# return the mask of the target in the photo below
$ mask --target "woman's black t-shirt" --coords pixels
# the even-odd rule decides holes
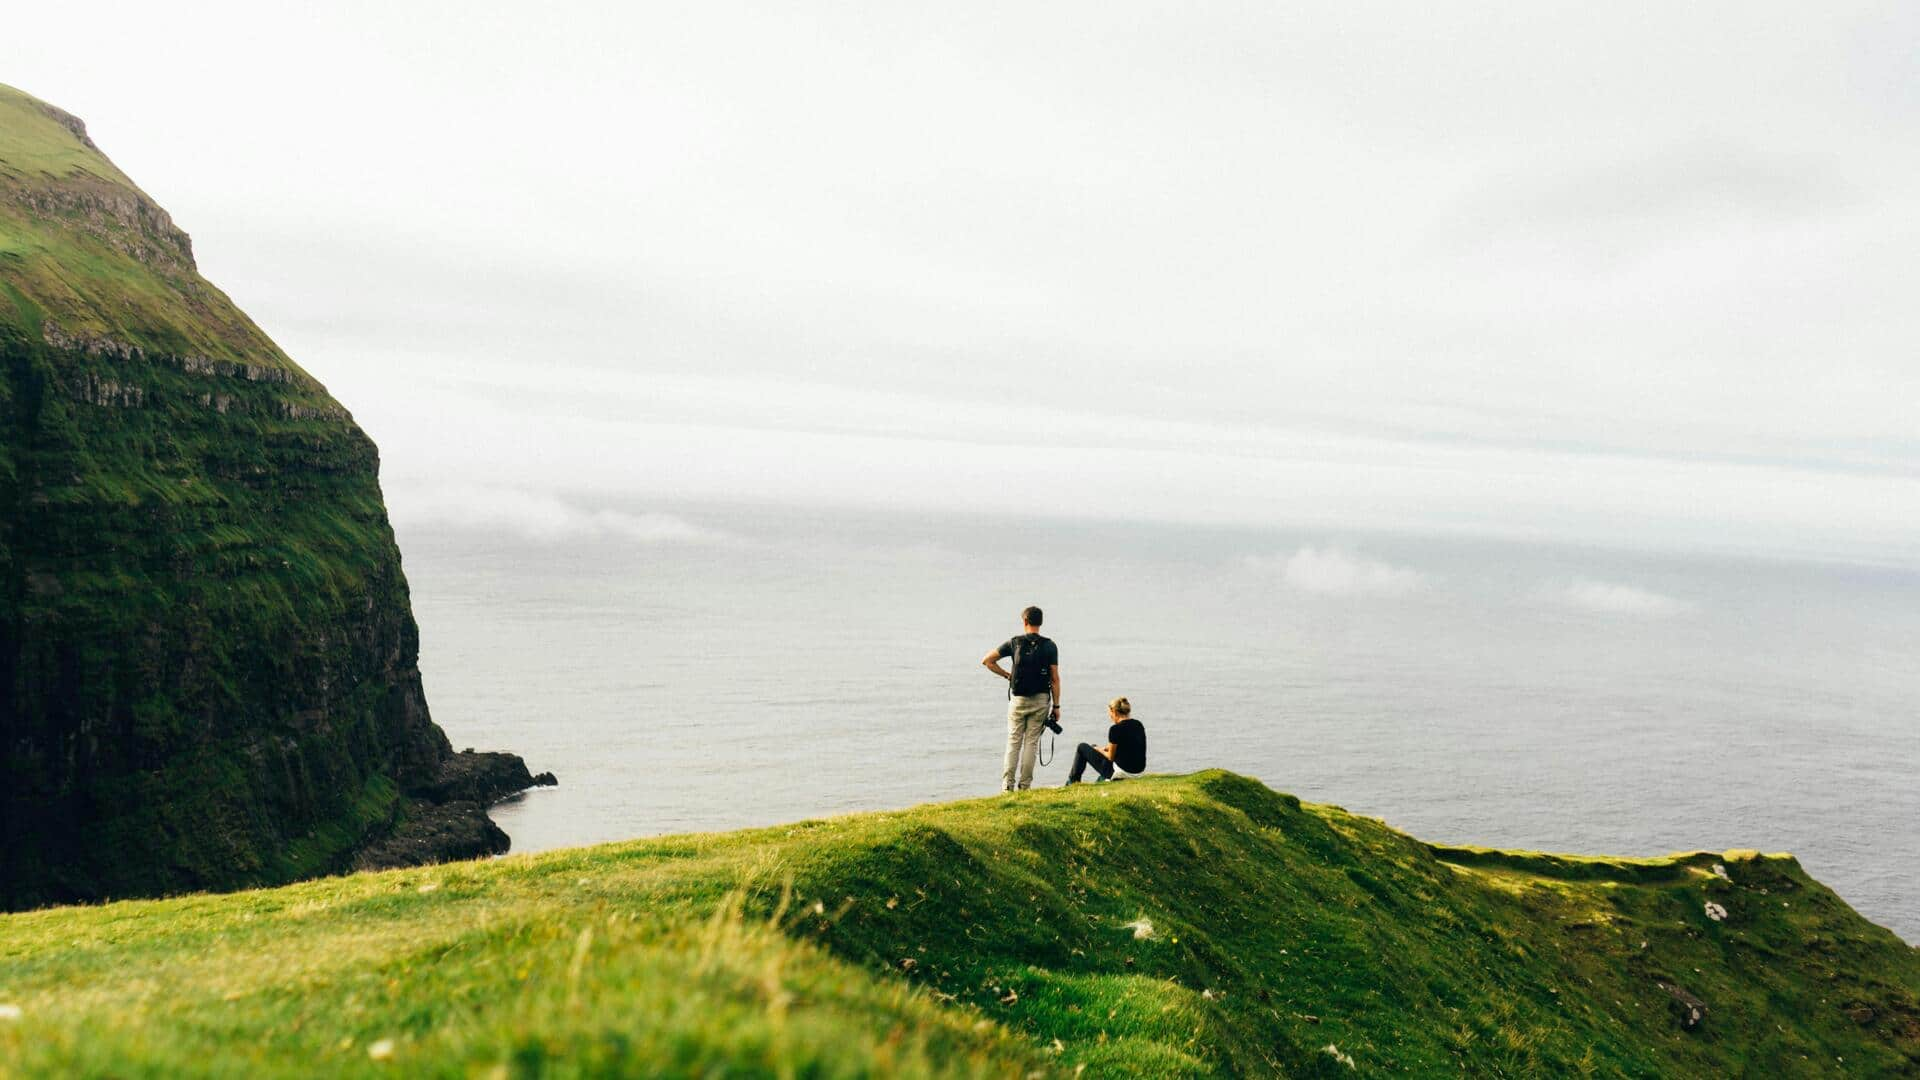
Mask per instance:
[[[1122,769],[1130,773],[1138,773],[1144,771],[1146,759],[1146,737],[1143,725],[1139,720],[1130,717],[1111,725],[1108,738],[1114,749],[1114,762]]]

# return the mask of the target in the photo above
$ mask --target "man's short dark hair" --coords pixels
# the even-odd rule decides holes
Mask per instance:
[[[1035,627],[1041,627],[1043,619],[1043,612],[1038,606],[1029,606],[1021,613],[1024,624]]]

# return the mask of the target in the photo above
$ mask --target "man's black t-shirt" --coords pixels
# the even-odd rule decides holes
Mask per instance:
[[[1012,693],[1019,697],[1051,692],[1051,669],[1059,663],[1058,648],[1052,640],[1036,634],[1018,636],[1002,644],[996,652],[999,657],[1014,657],[1018,646],[1018,660],[1013,666]]]
[[[1146,737],[1143,725],[1139,720],[1130,717],[1110,726],[1108,740],[1114,747],[1114,763],[1130,774],[1144,771],[1146,759]]]

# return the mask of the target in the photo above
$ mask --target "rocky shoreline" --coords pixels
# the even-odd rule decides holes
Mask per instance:
[[[497,855],[510,850],[512,840],[487,816],[487,807],[534,787],[558,785],[552,772],[531,774],[521,756],[503,752],[477,752],[470,748],[447,757],[433,779],[410,790],[381,834],[363,845],[352,860],[352,871],[400,868]]]

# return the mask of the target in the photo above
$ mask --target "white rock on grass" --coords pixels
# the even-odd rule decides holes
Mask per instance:
[[[395,1050],[395,1041],[390,1038],[383,1038],[370,1044],[367,1051],[369,1058],[376,1061],[386,1061],[393,1057]]]
[[[1357,1069],[1357,1064],[1353,1058],[1339,1050],[1335,1044],[1330,1043],[1322,1049],[1335,1060],[1351,1069]]]
[[[21,1019],[23,1015],[23,1009],[18,1004],[0,1004],[0,1020],[11,1021],[16,1021]]]
[[[1154,934],[1153,924],[1147,919],[1143,917],[1135,921],[1124,925],[1132,930],[1135,939],[1151,939]]]
[[[1730,881],[1730,877],[1726,868],[1723,864],[1716,863],[1712,865],[1711,869],[1713,874],[1721,879]]]
[[[1720,904],[1709,901],[1704,904],[1704,910],[1707,917],[1716,922],[1725,920],[1728,914],[1727,910]]]

